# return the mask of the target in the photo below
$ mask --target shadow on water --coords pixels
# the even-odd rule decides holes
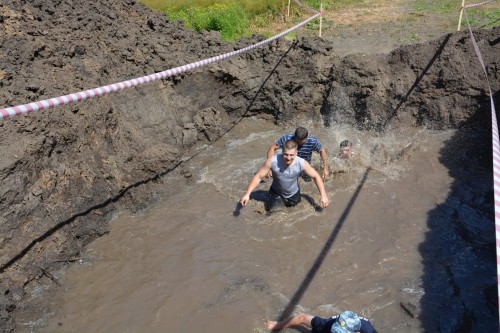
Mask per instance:
[[[317,203],[316,202],[312,197],[306,194],[302,194],[301,197],[305,199],[314,209],[316,212],[320,212],[322,211],[322,207]]]
[[[420,286],[414,285],[415,294],[408,297],[416,304],[420,303],[420,321],[424,332],[448,332],[459,333],[472,332],[499,331],[495,241],[493,178],[492,168],[490,98],[483,95],[477,103],[482,106],[468,122],[460,128],[441,150],[440,162],[449,169],[449,173],[454,180],[446,200],[428,213],[427,225],[429,230],[426,234],[425,241],[418,247],[422,257],[423,274]],[[451,35],[447,35],[438,49],[412,86],[382,126],[383,130],[389,124],[443,51]],[[418,290],[421,286],[424,295],[418,300]],[[493,97],[498,106],[499,92]]]
[[[427,224],[429,229],[425,236],[425,241],[418,247],[422,257],[423,273],[420,284],[414,286],[415,294],[409,295],[415,304],[420,305],[419,318],[423,332],[438,332],[455,333],[499,331],[495,242],[494,207],[491,140],[490,105],[488,96],[481,96],[477,104],[481,106],[466,124],[462,125],[441,150],[440,162],[449,169],[449,173],[454,180],[446,200],[428,213]],[[322,263],[332,246],[367,178],[370,168],[368,168],[349,203],[302,282],[277,320],[284,320],[290,317],[314,278]],[[401,108],[443,51],[451,35],[447,35],[438,49],[422,72],[382,126],[384,130]],[[500,93],[494,95],[495,104],[498,105]],[[419,293],[421,287],[423,296]]]
[[[241,210],[243,207],[239,201],[236,205],[236,206],[233,212],[233,216],[237,217],[240,216],[241,212]]]
[[[266,203],[269,195],[268,191],[262,190],[258,190],[253,192],[250,194],[250,200],[258,201],[261,202]],[[233,216],[237,217],[240,216],[243,207],[240,202],[237,202],[236,206],[233,212]]]
[[[427,225],[428,229],[425,240],[419,247],[423,260],[422,286],[424,294],[420,300],[421,310],[420,320],[425,332],[499,332],[497,291],[493,185],[490,110],[489,97],[479,103],[484,106],[447,142],[440,152],[440,162],[449,169],[449,173],[454,179],[446,200],[428,213]],[[496,99],[497,105],[499,97],[497,92]]]
[[[317,257],[294,294],[280,315],[278,320],[280,321],[286,319],[291,316],[295,308],[299,303],[303,296],[314,279],[324,260],[332,247],[335,240],[347,218],[354,204],[366,181],[371,170],[371,168],[367,168],[359,184],[335,226]]]

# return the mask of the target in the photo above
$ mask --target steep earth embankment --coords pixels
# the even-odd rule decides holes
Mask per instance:
[[[444,36],[432,42],[404,47],[382,55],[337,57],[331,44],[319,38],[306,38],[295,41],[279,40],[246,54],[176,77],[78,104],[5,120],[0,123],[0,180],[0,330],[12,330],[15,324],[11,315],[35,280],[52,278],[50,272],[76,260],[87,244],[108,231],[107,221],[121,208],[141,209],[154,199],[162,175],[172,171],[187,177],[181,162],[189,149],[215,140],[243,116],[257,115],[278,122],[312,119],[327,126],[333,122],[341,122],[369,130],[384,130],[404,124],[434,128],[459,128],[480,110],[485,124],[489,118],[486,85],[471,45],[469,35],[465,32]],[[218,33],[195,33],[132,0],[95,1],[61,0],[23,2],[7,0],[0,5],[0,105],[4,107],[57,96],[142,76],[240,48],[263,39],[258,36],[231,44],[221,42]],[[499,78],[498,39],[500,29],[477,31],[477,36],[497,99]]]

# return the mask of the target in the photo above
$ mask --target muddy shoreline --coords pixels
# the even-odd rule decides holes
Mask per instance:
[[[178,173],[181,178],[187,177],[181,165],[191,149],[215,141],[242,117],[259,116],[279,124],[296,123],[307,118],[324,125],[341,123],[365,130],[385,131],[405,125],[434,129],[462,128],[474,120],[487,124],[489,103],[485,83],[467,32],[447,34],[430,42],[401,47],[387,54],[338,56],[330,41],[309,36],[295,41],[279,40],[249,53],[190,73],[86,102],[1,121],[0,126],[0,142],[3,154],[0,164],[1,189],[0,194],[0,331],[15,331],[15,309],[22,306],[26,293],[40,280],[57,284],[50,273],[78,260],[86,245],[109,231],[108,221],[121,209],[139,210],[147,206],[158,197],[158,185],[165,174]],[[0,5],[0,64],[0,106],[10,106],[60,95],[141,76],[244,47],[262,39],[258,36],[244,39],[234,44],[222,42],[218,33],[197,34],[131,0],[86,3],[81,1],[34,1],[28,4],[6,1]],[[499,87],[498,40],[499,28],[475,32],[487,66],[497,105]]]

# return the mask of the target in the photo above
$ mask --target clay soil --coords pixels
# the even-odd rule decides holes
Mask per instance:
[[[258,116],[280,124],[299,119],[311,119],[326,126],[338,121],[364,130],[381,131],[399,127],[458,128],[474,125],[484,129],[481,135],[488,143],[490,122],[488,90],[467,31],[455,33],[448,17],[442,25],[439,15],[425,16],[414,15],[408,2],[395,1],[385,7],[375,6],[360,11],[327,14],[334,24],[318,39],[310,29],[300,30],[294,40],[282,39],[245,54],[189,73],[88,101],[0,121],[0,292],[0,331],[14,332],[16,308],[22,306],[26,293],[38,283],[58,283],[51,273],[75,262],[90,242],[108,232],[108,221],[121,209],[141,210],[156,199],[164,175],[172,173],[188,177],[181,164],[193,148],[215,141],[243,117]],[[258,35],[233,43],[224,43],[216,32],[195,33],[132,0],[37,0],[27,1],[5,0],[0,3],[0,106],[5,107],[58,96],[142,76],[244,47],[264,39]],[[499,55],[499,27],[492,29],[476,29],[475,33],[483,55],[497,105],[500,67]]]

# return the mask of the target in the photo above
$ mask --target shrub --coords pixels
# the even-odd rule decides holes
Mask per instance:
[[[225,3],[223,4],[213,4],[204,8],[200,7],[184,8],[174,11],[167,11],[167,16],[174,20],[181,19],[185,21],[187,27],[193,28],[198,31],[206,30],[209,31],[213,30],[221,32],[222,38],[225,40],[234,40],[248,33],[248,19],[244,8],[236,3]]]

